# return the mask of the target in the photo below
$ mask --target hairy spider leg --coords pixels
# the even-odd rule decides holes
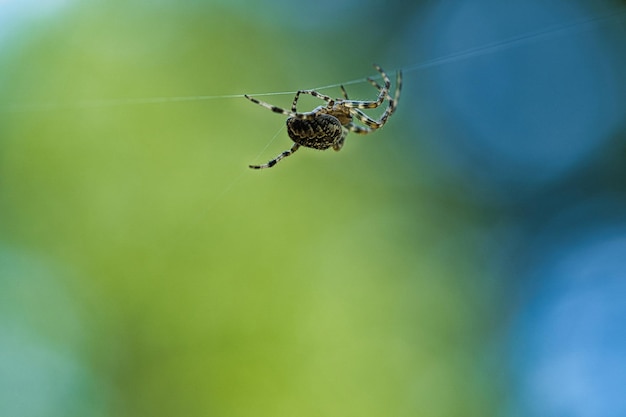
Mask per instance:
[[[360,110],[355,108],[350,109],[350,113],[360,121],[370,128],[369,132],[366,128],[365,130],[359,129],[354,130],[347,126],[351,131],[362,134],[369,133],[373,129],[377,129],[383,126],[387,120],[393,113],[397,107],[397,104],[399,100],[402,86],[402,72],[398,71],[396,79],[396,91],[393,99],[387,92],[386,96],[389,101],[387,108],[379,120],[372,119]],[[368,81],[374,86],[378,88],[382,91],[383,89],[375,81],[368,77]]]
[[[390,108],[393,108],[391,103],[390,103],[382,116],[380,120],[376,120],[365,114],[358,109],[350,109],[350,113],[361,122],[370,128],[374,130],[381,128],[385,123],[388,118],[390,113],[391,113]]]
[[[299,119],[310,120],[315,118],[318,113],[313,111],[311,112],[302,113],[292,112],[284,109],[266,102],[259,100],[248,95],[244,93],[244,97],[256,104],[266,108],[276,113],[285,115],[290,117],[294,117]]]
[[[373,129],[367,127],[363,127],[356,125],[352,122],[344,126],[350,131],[356,133],[363,134],[370,133]],[[342,84],[340,87],[343,96],[346,100],[350,100],[349,99],[347,92],[344,86]],[[381,88],[376,82],[368,78],[369,82],[380,90]]]
[[[400,93],[402,85],[402,72],[398,71],[396,75],[396,91],[395,96],[393,99],[388,93],[386,97],[389,100],[394,100],[395,104],[399,101]],[[368,82],[380,91],[384,87],[382,87],[374,80],[370,77],[368,77],[367,80]]]
[[[370,128],[374,130],[381,128],[386,122],[391,115],[392,115],[396,108],[394,100],[389,100],[389,104],[379,120],[376,120],[367,115],[360,110],[355,108],[350,109],[350,113],[355,117],[361,122]],[[356,130],[352,130],[358,133],[363,133]]]
[[[342,96],[347,100],[349,100],[349,98],[346,90],[344,86],[342,85],[340,85],[341,93],[342,91]]]
[[[381,74],[383,78],[384,82],[384,88],[379,88],[379,94],[377,100],[373,101],[346,100],[340,103],[346,107],[351,108],[367,109],[375,108],[381,105],[382,103],[388,95],[388,92],[391,86],[391,82],[388,76],[380,66],[374,64],[374,66]]]
[[[395,106],[399,102],[402,86],[402,71],[398,71],[396,75],[396,89],[394,99]]]
[[[374,130],[372,128],[355,125],[353,122],[349,122],[348,124],[344,126],[349,131],[358,134],[366,134],[370,133]],[[340,84],[341,93],[342,91],[342,96],[347,100],[349,100],[348,94],[344,86]],[[341,149],[340,145],[338,149],[334,149],[337,150]],[[378,87],[379,89],[380,91],[380,87]],[[370,80],[369,77],[368,80]]]
[[[329,96],[320,93],[314,90],[299,90],[296,94],[293,101],[291,109],[292,113],[297,113],[296,106],[298,101],[301,94],[307,94],[320,99],[328,103],[328,107],[333,107],[335,100]]]
[[[345,126],[349,131],[357,134],[361,134],[364,135],[372,132],[374,129],[367,127],[355,125],[353,122],[351,122]]]
[[[370,77],[367,77],[367,81],[376,88],[380,91],[382,88],[377,82]]]
[[[255,169],[261,169],[270,168],[277,164],[280,160],[289,156],[296,152],[300,146],[299,144],[295,143],[294,143],[290,150],[288,150],[284,151],[275,158],[269,161],[268,163],[260,165],[249,165],[250,168]]]
[[[373,129],[372,129],[368,127],[363,127],[356,125],[352,122],[349,122],[348,124],[344,126],[349,131],[358,134],[366,134],[371,133]],[[344,86],[340,84],[341,93],[342,91],[342,96],[347,100],[349,100],[348,94]],[[342,147],[338,147],[340,148],[335,150],[338,150]],[[378,87],[379,89],[380,91],[380,87]],[[370,80],[369,77],[368,80]]]

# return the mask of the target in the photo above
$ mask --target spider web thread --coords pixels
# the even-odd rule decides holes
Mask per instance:
[[[451,63],[470,58],[497,52],[556,36],[560,36],[577,31],[585,30],[597,24],[623,17],[626,11],[621,11],[616,13],[608,13],[585,19],[580,19],[527,33],[510,37],[503,40],[449,54],[419,63],[412,64],[393,70],[408,73],[428,68]],[[205,95],[135,98],[88,100],[66,104],[60,103],[17,104],[0,107],[1,112],[18,112],[64,110],[155,104],[196,101],[244,98],[244,94],[224,94],[222,95]],[[367,77],[363,77],[338,83],[309,88],[315,90],[322,90],[367,82]],[[258,97],[263,96],[294,95],[298,90],[289,91],[250,93],[248,95]],[[380,73],[370,78],[380,79]]]

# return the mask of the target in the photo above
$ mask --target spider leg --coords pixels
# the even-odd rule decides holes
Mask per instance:
[[[340,88],[342,92],[342,96],[347,100],[349,100],[347,92],[343,85],[341,85]]]
[[[297,151],[300,146],[299,144],[295,143],[294,144],[289,151],[288,150],[284,151],[275,158],[269,161],[268,163],[260,165],[249,165],[250,168],[255,169],[261,169],[270,168],[272,167],[281,160],[291,155]]]
[[[291,117],[302,119],[314,119],[317,113],[315,112],[300,113],[289,111],[279,107],[252,97],[244,93],[244,97],[256,104],[266,108],[276,113],[285,115]]]
[[[396,75],[396,88],[395,95],[393,100],[395,105],[397,105],[398,101],[399,101],[402,87],[402,71],[398,71]]]
[[[368,76],[367,80],[369,83],[380,91],[384,90],[383,89],[383,87],[379,85],[376,81],[369,77]],[[392,100],[392,98],[387,92],[386,99],[388,100]]]
[[[371,129],[375,130],[381,128],[386,122],[389,117],[394,112],[396,107],[394,101],[390,100],[387,108],[379,120],[376,120],[367,115],[360,110],[354,108],[350,109],[350,113],[355,117],[361,122]]]
[[[283,114],[288,116],[292,116],[292,112],[290,112],[284,109],[263,101],[261,101],[250,96],[244,93],[244,97],[256,104],[257,104],[270,110],[276,113]]]
[[[391,100],[389,101],[393,100],[397,103],[400,93],[402,80],[402,76],[401,72],[397,72],[396,89],[396,93],[394,98],[392,98],[388,91],[386,98],[386,99]],[[371,78],[368,77],[367,80],[368,82],[380,91],[383,89],[376,81]]]
[[[297,113],[296,106],[298,100],[301,94],[307,94],[325,101],[328,103],[328,107],[333,107],[335,100],[329,96],[320,93],[314,90],[299,90],[296,94],[293,101],[291,109],[293,113]]]
[[[380,91],[382,88],[377,82],[370,77],[368,77],[367,80],[368,82]]]
[[[396,104],[398,102],[402,85],[402,72],[398,71],[396,75],[396,91],[395,96],[393,99]],[[367,80],[369,83],[379,90],[379,91],[383,89],[376,81],[369,77],[368,76]],[[392,100],[392,98],[388,93],[386,97],[388,100]]]
[[[379,71],[383,78],[384,82],[384,88],[379,88],[378,84],[374,85],[375,82],[368,77],[368,81],[377,88],[379,89],[379,94],[378,98],[374,101],[370,101],[348,100],[342,101],[342,105],[349,108],[367,109],[379,107],[388,95],[389,90],[391,86],[391,82],[388,76],[380,66],[374,64],[374,67]]]
[[[387,108],[379,120],[373,119],[357,108],[351,108],[350,113],[369,128],[372,129],[377,129],[383,126],[396,109],[400,96],[402,85],[402,72],[398,71],[396,79],[396,90],[393,99],[386,91],[386,97],[388,100],[388,104]],[[370,83],[383,91],[385,89],[379,86],[373,79],[367,78]],[[357,130],[351,130],[357,133],[369,133],[368,131],[360,132]]]
[[[357,134],[366,134],[370,133],[374,130],[370,127],[364,127],[356,125],[352,122],[349,123],[349,124],[345,126],[350,132],[353,132]]]

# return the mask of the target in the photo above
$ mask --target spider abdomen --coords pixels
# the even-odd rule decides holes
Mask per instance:
[[[294,117],[288,118],[286,122],[289,137],[296,143],[302,146],[321,150],[325,150],[340,142],[343,134],[343,128],[339,120],[334,116],[327,114],[318,114],[314,119],[302,119]]]

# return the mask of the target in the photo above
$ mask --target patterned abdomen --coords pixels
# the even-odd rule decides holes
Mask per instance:
[[[302,146],[322,150],[326,149],[338,143],[342,137],[343,133],[342,125],[336,117],[326,114],[319,114],[313,119],[301,119],[293,117],[288,118],[286,122],[289,137],[296,143]]]

